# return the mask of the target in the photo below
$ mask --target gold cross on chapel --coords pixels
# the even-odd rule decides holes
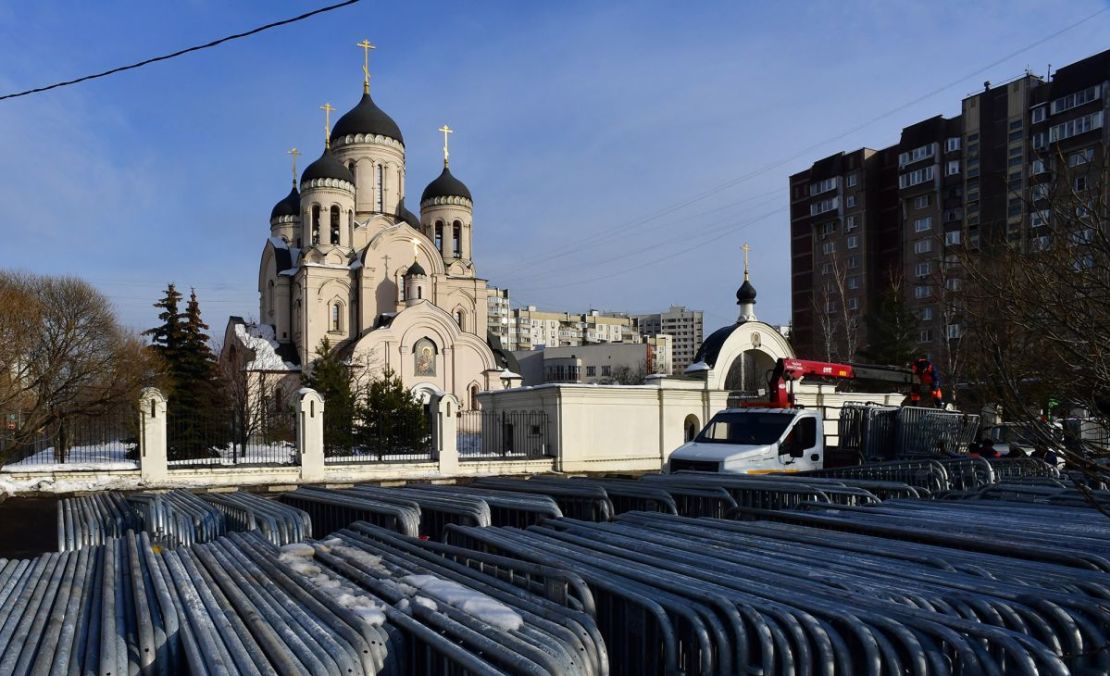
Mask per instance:
[[[364,93],[369,93],[370,75],[368,67],[368,59],[370,50],[376,49],[374,45],[364,38],[364,40],[356,44],[356,46],[362,48],[364,52],[364,64],[363,68],[364,78]]]
[[[743,252],[744,260],[744,279],[747,280],[749,279],[749,255],[751,248],[749,244],[746,241],[741,248]]]
[[[319,108],[325,111],[325,146],[330,149],[330,113],[336,109],[328,102]]]
[[[294,185],[296,185],[297,175],[297,158],[301,153],[295,146],[286,152],[291,156],[292,160],[292,176]]]
[[[444,157],[444,163],[445,167],[448,166],[449,155],[448,148],[448,135],[454,132],[446,124],[437,130],[442,132],[444,137],[443,153]]]

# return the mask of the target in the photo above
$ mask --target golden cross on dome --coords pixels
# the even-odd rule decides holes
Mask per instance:
[[[328,102],[319,108],[325,111],[325,144],[327,148],[330,148],[330,113],[336,109]]]
[[[370,75],[368,65],[369,52],[377,47],[364,38],[364,40],[356,44],[356,46],[362,48],[364,52],[364,64],[363,68],[364,78],[364,93],[369,93]]]
[[[746,241],[741,248],[743,252],[744,260],[744,279],[747,280],[749,279],[749,255],[751,248],[749,244]]]
[[[446,124],[437,130],[442,132],[444,137],[443,153],[444,157],[444,163],[445,167],[448,166],[449,153],[448,150],[448,135],[454,132]]]
[[[301,153],[295,146],[286,152],[292,157],[292,176],[294,185],[296,185],[297,175],[297,158]]]

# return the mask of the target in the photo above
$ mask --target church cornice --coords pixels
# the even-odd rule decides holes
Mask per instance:
[[[331,139],[332,148],[336,150],[357,144],[367,144],[382,145],[394,148],[404,153],[404,144],[397,140],[383,135],[349,134],[341,137],[336,137]]]
[[[315,188],[328,188],[346,191],[353,194],[356,186],[344,180],[331,178],[319,178],[310,180],[301,184],[301,189],[302,195],[308,190]]]
[[[272,225],[277,224],[295,224],[299,222],[299,217],[291,215],[287,215],[283,216],[279,216],[271,218],[270,222]]]
[[[422,209],[427,206],[429,207],[442,206],[462,206],[472,208],[473,204],[471,200],[462,197],[454,196],[446,197],[434,197],[421,201],[420,205]]]

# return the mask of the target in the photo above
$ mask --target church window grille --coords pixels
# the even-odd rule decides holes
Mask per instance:
[[[384,212],[384,165],[377,165],[376,182],[375,194],[376,196],[376,210],[379,212]]]
[[[455,221],[452,230],[452,246],[453,256],[457,258],[461,257],[461,224],[459,221]]]
[[[443,244],[443,234],[444,223],[441,221],[436,221],[435,226],[435,248],[442,254],[444,249]]]
[[[333,205],[330,210],[330,244],[340,244],[340,211],[339,207]]]
[[[320,216],[320,205],[313,205],[312,209],[311,236],[311,244],[315,245],[319,244]]]

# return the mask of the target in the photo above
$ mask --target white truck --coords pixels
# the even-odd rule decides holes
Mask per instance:
[[[919,407],[881,406],[852,402],[839,409],[837,447],[830,447],[824,433],[824,413],[818,409],[763,407],[728,408],[717,413],[694,439],[671,453],[665,472],[697,471],[754,474],[803,471],[876,461],[949,455],[963,451],[974,437],[978,426],[978,416],[958,412]]]

